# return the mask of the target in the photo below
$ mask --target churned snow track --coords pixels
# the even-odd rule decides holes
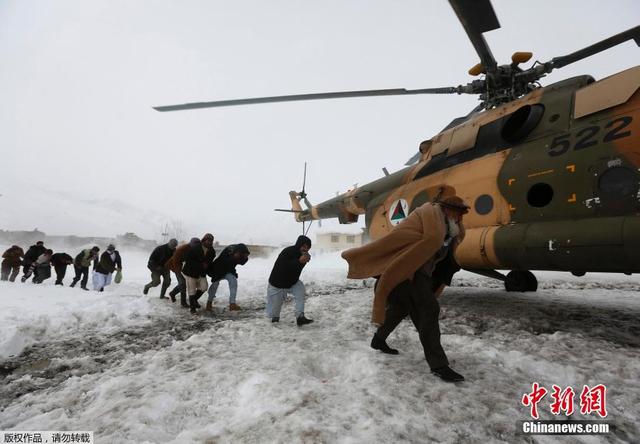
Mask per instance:
[[[100,442],[477,442],[479,437],[488,442],[635,442],[638,435],[640,365],[637,344],[627,338],[628,329],[636,324],[624,316],[639,317],[640,305],[633,293],[606,290],[573,292],[546,290],[533,294],[507,294],[500,290],[463,287],[451,287],[441,300],[443,343],[454,368],[468,377],[466,383],[450,385],[430,376],[416,332],[408,321],[403,322],[388,340],[401,351],[399,356],[384,355],[368,348],[373,329],[368,323],[372,288],[310,280],[307,311],[317,322],[299,329],[294,324],[291,301],[284,306],[281,322],[275,325],[263,318],[260,286],[240,317],[232,320],[224,312],[212,320],[180,316],[185,333],[167,342],[140,336],[141,346],[97,371],[70,377],[49,388],[14,398],[0,413],[1,428],[81,428],[94,430]],[[550,389],[553,383],[580,391],[583,385],[605,384],[608,388],[609,420],[617,427],[608,437],[538,437],[527,439],[514,437],[516,419],[528,419],[528,409],[519,404],[521,396],[530,390],[534,381]],[[151,327],[149,331],[171,336],[170,329]],[[541,419],[554,418],[541,403]],[[563,312],[568,314],[568,323],[562,322]],[[537,323],[547,324],[542,330],[535,327]],[[593,335],[594,325],[602,331]],[[577,413],[573,419],[587,419]]]
[[[19,356],[12,356],[4,360],[0,359],[0,410],[18,398],[28,393],[53,389],[67,379],[93,373],[102,372],[132,355],[154,350],[170,347],[174,341],[184,341],[193,335],[208,329],[216,330],[216,324],[226,321],[237,321],[248,319],[264,318],[265,303],[254,301],[239,312],[231,312],[216,306],[214,314],[203,312],[196,316],[191,315],[187,310],[180,308],[178,303],[174,304],[175,311],[167,312],[168,302],[145,298],[153,305],[158,304],[160,314],[150,314],[146,323],[109,332],[88,328],[82,331],[65,335],[64,339],[50,340],[45,339],[27,347]],[[316,289],[313,283],[308,291],[307,300],[337,291],[338,285],[331,285]],[[342,290],[356,287],[345,286]],[[291,302],[291,298],[287,296],[287,302]],[[204,304],[205,294],[201,299]]]
[[[0,362],[0,410],[24,394],[40,390],[49,390],[71,377],[100,372],[117,364],[131,355],[171,346],[174,341],[186,340],[192,335],[209,328],[215,328],[215,324],[231,318],[238,319],[256,316],[255,309],[238,314],[195,318],[187,313],[177,313],[175,317],[154,319],[149,323],[142,326],[127,327],[112,333],[106,333],[99,331],[87,331],[69,338],[40,342],[30,346],[19,355]]]

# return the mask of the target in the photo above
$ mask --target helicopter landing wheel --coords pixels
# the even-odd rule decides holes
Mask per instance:
[[[529,271],[513,270],[508,273],[504,282],[506,291],[511,292],[523,292],[536,291],[538,284],[537,280],[534,274]]]

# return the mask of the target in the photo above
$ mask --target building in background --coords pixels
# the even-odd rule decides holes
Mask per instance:
[[[313,246],[313,250],[320,253],[327,252],[336,252],[363,245],[365,241],[364,232],[355,233],[326,232],[328,233],[317,233],[315,242]]]

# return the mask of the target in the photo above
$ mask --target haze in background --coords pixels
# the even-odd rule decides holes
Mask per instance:
[[[315,203],[381,176],[381,167],[396,171],[415,153],[420,142],[433,136],[454,118],[465,114],[477,104],[474,96],[421,96],[299,102],[158,114],[151,106],[246,97],[364,89],[454,86],[471,80],[466,71],[479,60],[447,1],[327,1],[323,2],[269,1],[190,1],[60,0],[56,1],[6,0],[0,3],[0,98],[0,229],[39,229],[51,234],[110,236],[131,230],[143,237],[159,238],[164,221],[180,220],[193,236],[212,231],[221,242],[288,242],[302,230],[289,214],[275,213],[273,208],[290,208],[287,191],[301,188],[303,164],[309,162],[307,185],[310,200]],[[543,61],[572,52],[638,24],[640,3],[631,0],[608,3],[580,0],[533,4],[521,1],[493,1],[502,28],[485,35],[499,63],[507,63],[513,51],[534,51],[534,58]],[[630,42],[552,73],[543,84],[584,73],[600,78],[637,64],[640,48]]]

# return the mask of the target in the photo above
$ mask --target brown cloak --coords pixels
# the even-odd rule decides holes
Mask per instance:
[[[380,276],[375,292],[372,314],[372,323],[383,324],[385,317],[386,299],[391,291],[400,283],[408,279],[412,279],[416,271],[436,254],[442,245],[446,234],[445,216],[440,206],[436,204],[426,203],[415,210],[389,233],[385,236],[366,245],[344,251],[341,256],[349,263],[348,278],[357,279]],[[461,223],[461,232],[454,243],[454,249],[464,236],[464,230]]]

